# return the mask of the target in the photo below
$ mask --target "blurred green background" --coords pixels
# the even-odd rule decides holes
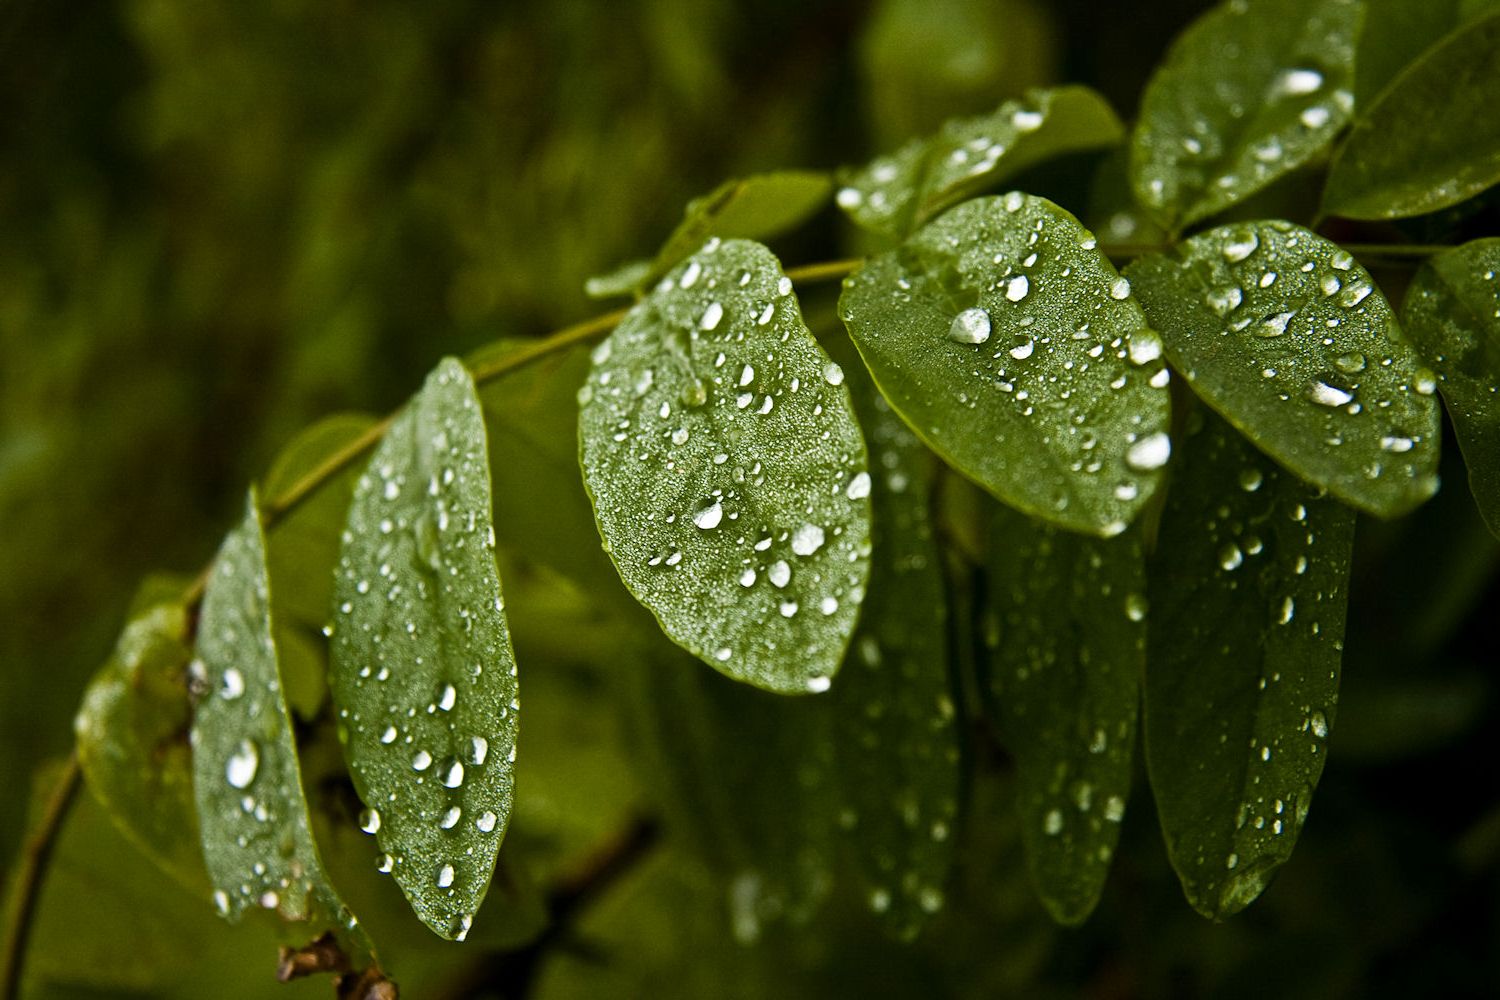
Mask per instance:
[[[0,7],[0,713],[0,752],[12,802],[0,810],[0,858],[11,859],[21,837],[23,786],[40,761],[66,752],[82,684],[108,653],[138,579],[155,569],[192,573],[210,556],[252,480],[297,430],[330,411],[393,409],[436,360],[505,336],[536,336],[599,310],[582,295],[584,278],[655,249],[691,197],[750,170],[854,164],[956,114],[985,111],[1028,86],[1073,80],[1098,87],[1127,119],[1167,43],[1204,5],[1176,0],[1128,10],[1079,0],[886,0],[870,3],[775,0],[559,0],[544,5],[447,0],[266,0],[257,4],[174,0],[12,0]],[[1258,995],[1427,994],[1494,987],[1500,950],[1500,820],[1492,690],[1495,550],[1461,489],[1446,489],[1437,503],[1400,525],[1363,526],[1339,738],[1303,847],[1268,897],[1227,929],[1192,916],[1166,869],[1147,799],[1138,796],[1112,889],[1085,931],[1053,931],[1026,890],[1014,838],[997,818],[980,871],[995,880],[985,924],[944,927],[954,947],[979,954],[1002,943],[1016,954],[1002,979],[976,967],[969,981],[977,994],[1026,987],[1026,995]],[[779,246],[789,264],[841,255],[845,235],[828,212],[808,231]],[[582,967],[555,995],[614,995]],[[685,862],[649,905],[666,908],[695,876]],[[863,994],[922,989],[921,963]],[[643,962],[669,967],[692,952],[642,947]],[[629,894],[608,904],[634,923]]]

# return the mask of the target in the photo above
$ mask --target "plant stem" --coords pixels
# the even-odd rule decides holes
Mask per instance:
[[[47,865],[57,842],[59,832],[81,785],[81,766],[76,751],[70,757],[36,827],[26,841],[18,863],[6,910],[3,951],[0,955],[0,999],[13,1000],[19,997],[26,950]]]

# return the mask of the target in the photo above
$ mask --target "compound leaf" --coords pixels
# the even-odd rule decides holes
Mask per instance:
[[[187,610],[176,598],[139,609],[123,631],[114,650],[87,689],[74,724],[79,760],[91,791],[124,834],[161,867],[195,890],[205,881],[193,786],[193,768],[187,736],[191,712],[187,683],[190,650]]]
[[[900,238],[950,205],[972,193],[997,184],[1048,158],[1116,145],[1124,138],[1124,126],[1102,96],[1083,85],[1031,90],[1024,98],[1007,101],[991,114],[948,121],[937,134],[909,142],[894,154],[880,157],[864,167],[843,172],[836,202],[857,224],[883,235]]]
[[[1329,145],[1351,116],[1354,52],[1363,12],[1360,0],[1229,0],[1198,19],[1174,43],[1145,89],[1132,147],[1131,176],[1137,198],[1173,230],[1224,210],[1310,160]]]
[[[1185,241],[1169,253],[1141,259],[1126,270],[1153,325],[1163,333],[1168,359],[1203,399],[1279,463],[1362,510],[1387,518],[1413,509],[1436,491],[1440,417],[1431,379],[1403,337],[1393,311],[1364,268],[1336,245],[1300,227],[1273,221],[1224,226]]]
[[[1475,241],[1433,257],[1419,270],[1409,288],[1403,308],[1403,322],[1418,351],[1436,370],[1438,387],[1444,398],[1469,472],[1470,484],[1479,509],[1491,531],[1500,538],[1500,278],[1500,239],[1492,238]]]
[[[355,786],[368,809],[364,825],[383,850],[381,868],[392,874],[421,920],[441,936],[462,941],[489,886],[512,806],[518,703],[517,677],[495,560],[485,428],[472,379],[457,359],[442,361],[388,431],[355,486],[335,582],[331,689]]]
[[[986,638],[990,648],[990,693],[1000,730],[1016,761],[1023,843],[1042,900],[1055,919],[1065,924],[1080,924],[1096,906],[1110,867],[1129,795],[1134,759],[1140,678],[1144,667],[1146,600],[1145,564],[1138,531],[1106,541],[1060,531],[996,504],[991,521],[990,556],[993,626]]]
[[[1464,201],[1500,181],[1500,124],[1493,112],[1500,95],[1500,16],[1500,12],[1459,28],[1400,74],[1359,119],[1333,160],[1324,194],[1324,212],[1359,219],[1390,219],[1430,213]]]
[[[626,585],[674,641],[730,676],[779,692],[822,691],[830,685],[854,625],[869,569],[870,482],[864,445],[840,367],[831,362],[808,331],[789,281],[771,252],[754,242],[713,240],[665,279],[600,346],[580,397],[579,432],[582,469],[604,543]]]
[[[920,231],[899,249],[873,259],[846,280],[839,311],[885,397],[934,450],[1001,500],[1032,515],[1071,530],[1107,536],[1121,532],[1154,492],[1169,451],[1167,374],[1160,364],[1161,343],[1131,296],[1131,287],[1095,247],[1095,240],[1071,215],[1045,199],[1014,192],[962,203]]]
[[[1190,416],[1149,569],[1149,629],[1145,697],[1145,747],[1149,774],[1168,851],[1190,903],[1205,916],[1220,918],[1241,910],[1261,893],[1273,872],[1290,857],[1323,766],[1337,695],[1354,514],[1276,467],[1223,421],[1201,407]]]
[[[202,833],[203,850],[217,909],[232,921],[254,907],[275,910],[288,921],[323,921],[367,951],[368,943],[328,878],[313,838],[290,715],[284,697],[272,627],[270,587],[260,518],[252,490],[243,521],[228,534],[212,566],[203,596],[192,677],[204,690],[194,710],[191,734],[194,790]]]

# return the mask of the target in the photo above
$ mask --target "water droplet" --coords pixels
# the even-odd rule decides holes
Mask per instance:
[[[1272,316],[1262,321],[1256,329],[1256,335],[1263,338],[1279,337],[1285,333],[1294,313],[1289,310]]]
[[[809,523],[803,523],[793,534],[791,540],[792,551],[799,556],[811,556],[825,543],[825,530],[819,526]]]
[[[1263,474],[1258,468],[1248,467],[1241,470],[1238,476],[1239,486],[1246,492],[1256,492],[1263,483]]]
[[[1220,548],[1218,557],[1221,568],[1227,571],[1233,571],[1243,564],[1243,554],[1240,548],[1234,542],[1229,542]]]
[[[1159,335],[1153,330],[1147,328],[1135,331],[1130,335],[1128,348],[1130,361],[1137,365],[1144,365],[1161,358],[1163,351],[1163,343]]]
[[[700,530],[710,530],[716,528],[721,522],[723,515],[722,504],[716,500],[710,505],[699,510],[693,514],[693,522]]]
[[[377,809],[365,809],[359,814],[358,823],[361,830],[368,834],[376,834],[381,826],[381,816]]]
[[[1354,398],[1352,394],[1344,390],[1320,381],[1314,381],[1307,387],[1307,396],[1310,401],[1321,405],[1333,407],[1341,406],[1351,402]]]
[[[1283,601],[1278,616],[1278,624],[1285,625],[1289,623],[1293,620],[1295,610],[1295,602],[1292,596],[1286,596]]]
[[[413,756],[412,763],[413,769],[419,772],[424,771],[430,767],[432,763],[432,756],[425,750],[420,750]]]
[[[844,380],[844,373],[841,367],[835,362],[830,361],[825,365],[823,373],[826,382],[831,385],[837,386],[842,384]]]
[[[779,560],[768,567],[767,576],[771,583],[778,588],[783,588],[789,583],[791,576],[791,567],[785,560]]]
[[[1242,231],[1238,237],[1232,239],[1223,246],[1222,253],[1226,261],[1230,263],[1241,262],[1250,256],[1259,246],[1258,236],[1253,229],[1247,229]]]
[[[826,616],[832,615],[838,610],[839,604],[837,599],[831,596],[826,596],[820,600],[819,610]]]
[[[1414,446],[1414,439],[1400,434],[1393,433],[1381,437],[1380,444],[1383,450],[1394,453],[1402,453],[1410,451]]]
[[[1321,73],[1315,70],[1302,68],[1284,70],[1277,83],[1277,90],[1283,95],[1293,96],[1310,94],[1316,91],[1322,86],[1324,78]]]
[[[1034,351],[1035,343],[1032,339],[1027,339],[1022,343],[1012,347],[1009,353],[1015,360],[1024,360],[1030,357]]]
[[[1125,809],[1125,803],[1122,797],[1117,795],[1111,795],[1106,800],[1103,811],[1104,818],[1109,822],[1118,823],[1123,820]]]
[[[1165,432],[1155,432],[1139,439],[1130,445],[1127,451],[1126,464],[1137,471],[1148,471],[1160,468],[1168,461],[1171,451],[1170,437]]]
[[[438,871],[436,879],[436,884],[438,888],[447,888],[453,885],[455,874],[453,865],[443,864]]]
[[[824,676],[817,676],[808,679],[806,686],[807,690],[812,693],[822,693],[828,691],[831,687],[831,678]]]
[[[223,681],[220,693],[225,700],[234,700],[243,695],[245,688],[243,676],[238,669],[231,667],[226,669],[223,675]]]
[[[240,741],[236,750],[228,759],[226,765],[226,778],[231,786],[238,789],[245,789],[254,781],[258,769],[259,753],[257,745],[249,739]]]
[[[443,785],[451,789],[459,787],[463,782],[465,774],[464,765],[455,758],[446,763],[441,772],[441,780]]]
[[[475,826],[480,832],[489,833],[495,829],[498,821],[497,815],[491,811],[486,811],[475,820]]]
[[[450,684],[444,684],[440,690],[436,702],[436,706],[443,711],[451,711],[456,704],[457,692],[455,687]]]
[[[1430,370],[1425,368],[1419,368],[1415,375],[1413,383],[1413,388],[1419,395],[1430,396],[1436,391],[1437,385],[1436,375]]]
[[[964,310],[956,315],[947,333],[949,339],[961,344],[979,344],[987,341],[991,333],[991,320],[988,312],[981,308],[975,307]]]
[[[860,471],[850,481],[846,489],[846,496],[852,500],[864,499],[870,495],[872,481],[868,472]]]
[[[1311,730],[1314,736],[1320,739],[1326,739],[1328,735],[1328,724],[1326,716],[1320,711],[1314,711],[1311,716],[1309,722]]]
[[[1124,607],[1127,618],[1133,622],[1139,622],[1145,619],[1149,611],[1149,603],[1146,597],[1137,593],[1131,593],[1125,598]]]
[[[715,660],[722,662],[726,662],[732,657],[732,650],[728,647],[721,647],[715,651],[714,656]]]
[[[689,289],[695,284],[701,275],[702,271],[701,263],[693,259],[686,267],[679,282],[679,288],[684,289]]]
[[[722,306],[718,301],[709,304],[699,322],[699,328],[705,331],[712,331],[717,327],[722,319],[724,311]]]
[[[470,743],[469,763],[475,766],[481,766],[487,757],[488,751],[488,740],[481,736],[473,736]]]
[[[1060,810],[1052,809],[1045,815],[1043,827],[1045,834],[1053,836],[1058,835],[1063,830],[1063,816]]]
[[[1207,293],[1206,302],[1220,317],[1226,316],[1240,305],[1243,300],[1243,292],[1238,286],[1230,286],[1225,288],[1211,290]]]
[[[1024,275],[1018,275],[1009,279],[1006,286],[1005,295],[1006,299],[1012,302],[1018,302],[1024,299],[1029,291],[1029,278]]]
[[[1131,286],[1129,280],[1123,277],[1119,277],[1112,284],[1110,290],[1111,297],[1117,300],[1123,300],[1129,297],[1131,293]]]

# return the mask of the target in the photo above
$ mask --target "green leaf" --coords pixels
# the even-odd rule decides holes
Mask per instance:
[[[653,260],[627,262],[612,272],[590,279],[586,287],[588,294],[598,298],[633,294],[650,285],[685,258],[699,249],[709,238],[766,240],[796,228],[823,208],[832,191],[832,180],[826,173],[790,170],[758,174],[727,181],[708,194],[694,199],[685,208],[683,220],[671,234]]]
[[[593,369],[580,395],[579,434],[583,473],[606,548],[631,594],[655,614],[667,636],[728,676],[784,693],[825,690],[844,653],[864,592],[869,565],[870,482],[864,446],[840,368],[829,360],[804,324],[792,286],[769,251],[753,242],[713,240],[663,281],[595,352]]]
[[[945,886],[954,862],[959,789],[959,736],[949,677],[946,603],[940,553],[935,542],[929,501],[935,472],[933,458],[863,375],[851,369],[852,393],[869,443],[872,469],[873,547],[869,588],[850,650],[833,689],[813,706],[829,752],[814,756],[811,781],[813,806],[832,814],[820,824],[842,832],[842,851],[851,860],[864,900],[896,937],[910,939],[944,904]]]
[[[1141,259],[1126,270],[1154,327],[1162,331],[1168,358],[1197,394],[1279,463],[1362,510],[1388,518],[1411,510],[1435,493],[1441,419],[1430,378],[1403,337],[1392,310],[1366,270],[1337,245],[1290,223],[1271,221],[1224,226],[1185,241],[1169,253]]]
[[[1199,407],[1190,417],[1149,570],[1149,628],[1145,699],[1145,747],[1149,774],[1169,852],[1190,903],[1205,916],[1220,918],[1241,910],[1261,893],[1272,874],[1291,854],[1323,766],[1337,695],[1354,518],[1352,512],[1280,470],[1213,414]]]
[[[1364,10],[1359,0],[1230,0],[1200,17],[1176,40],[1145,89],[1132,148],[1132,178],[1137,197],[1173,231],[1221,211],[1310,160],[1326,148],[1351,117],[1355,42]]]
[[[1169,450],[1167,376],[1159,361],[1161,345],[1122,279],[1075,218],[1047,200],[1015,192],[961,204],[913,236],[903,247],[870,261],[846,281],[839,311],[884,396],[935,451],[1002,501],[1069,530],[1108,535],[1120,533],[1154,492]]]
[[[1500,239],[1492,238],[1471,242],[1430,259],[1416,274],[1403,305],[1403,322],[1419,353],[1437,370],[1437,384],[1446,403],[1469,473],[1470,485],[1479,508],[1492,533],[1500,538],[1500,279]]]
[[[996,504],[992,518],[990,559],[993,623],[989,636],[991,700],[1004,741],[1015,757],[1023,838],[1031,870],[1043,901],[1053,917],[1064,924],[1080,924],[1096,906],[1109,871],[1129,796],[1134,759],[1140,678],[1145,666],[1147,600],[1144,557],[1137,531],[1106,541],[1056,530]]]
[[[1407,66],[1459,22],[1459,0],[1363,0],[1367,11],[1359,38],[1355,66],[1355,104],[1358,115],[1365,116],[1373,99]]]
[[[442,361],[386,434],[355,486],[336,578],[331,688],[356,789],[368,809],[365,827],[375,832],[384,863],[423,922],[441,936],[462,941],[487,890],[513,805],[513,769],[519,707],[517,677],[495,559],[485,430],[472,379],[457,359]]]
[[[78,757],[91,791],[125,835],[162,868],[193,890],[206,885],[193,789],[193,769],[187,735],[190,717],[186,670],[190,659],[187,612],[175,594],[172,600],[138,610],[123,631],[113,652],[87,688],[75,722]]]
[[[1390,219],[1425,214],[1465,201],[1500,181],[1500,120],[1492,113],[1500,96],[1500,17],[1500,12],[1457,30],[1399,75],[1360,119],[1334,157],[1324,194],[1325,213],[1359,219]]]
[[[902,237],[952,204],[977,191],[995,185],[1044,160],[1067,154],[1103,148],[1121,142],[1125,128],[1103,97],[1085,86],[1030,90],[1023,99],[1007,101],[991,114],[951,120],[935,135],[911,141],[894,154],[878,158],[865,167],[841,173],[837,202],[859,225],[885,236]]]
[[[253,490],[244,519],[226,538],[212,566],[204,594],[192,675],[204,690],[195,707],[191,732],[194,790],[202,832],[203,850],[218,910],[232,921],[253,908],[276,910],[286,920],[323,922],[367,952],[368,943],[327,877],[312,834],[291,720],[284,698],[272,628],[271,601],[263,535]]]

